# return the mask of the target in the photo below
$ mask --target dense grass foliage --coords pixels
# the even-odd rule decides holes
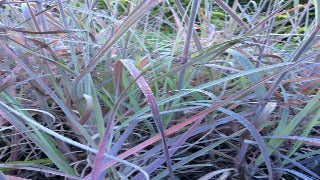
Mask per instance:
[[[319,41],[320,19],[320,0],[272,0],[268,1],[214,0],[195,0],[191,1],[171,0],[114,0],[22,1],[6,0],[0,2],[0,147],[0,179],[93,179],[202,179],[320,179],[320,122],[320,45]]]

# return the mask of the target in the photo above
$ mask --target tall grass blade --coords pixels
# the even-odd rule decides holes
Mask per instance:
[[[194,29],[194,25],[196,17],[198,7],[201,0],[194,0],[192,4],[192,7],[190,17],[188,24],[187,32],[186,37],[185,43],[184,45],[183,56],[180,63],[181,63],[181,65],[186,63],[187,62],[189,53],[190,53],[191,39]],[[178,80],[177,89],[179,89],[183,88],[183,85],[185,73],[185,69],[182,69],[180,72],[179,78]]]

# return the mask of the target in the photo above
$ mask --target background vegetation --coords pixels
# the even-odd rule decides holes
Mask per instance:
[[[0,136],[0,179],[93,179],[237,179],[320,179],[320,138],[320,90],[320,56],[319,52],[320,0],[286,0],[252,1],[200,0],[189,1],[171,0],[86,0],[26,1],[2,0],[0,4]]]

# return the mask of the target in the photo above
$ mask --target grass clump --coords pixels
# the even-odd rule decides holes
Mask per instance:
[[[207,0],[182,1],[175,0],[91,1],[58,1],[1,1],[0,18],[0,120],[1,148],[0,179],[22,178],[29,179],[161,179],[165,178],[176,179],[292,179],[320,179],[319,136],[320,100],[319,32],[320,28],[319,0],[299,1],[252,1],[245,3],[241,1]]]

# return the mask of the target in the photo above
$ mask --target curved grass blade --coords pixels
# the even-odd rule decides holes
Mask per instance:
[[[313,180],[313,179],[306,175],[297,171],[289,169],[283,168],[276,168],[276,170],[285,171],[290,173],[304,180]]]
[[[240,92],[230,96],[222,102],[218,103],[212,107],[209,108],[193,116],[187,120],[171,127],[165,131],[165,135],[169,135],[177,131],[194,122],[200,118],[204,117],[221,106],[222,106],[228,103],[247,92],[253,89],[259,85],[262,84],[268,80],[277,76],[287,70],[297,66],[298,65],[303,61],[298,61],[300,62],[292,63],[284,63],[284,64],[280,65],[280,67],[284,65],[285,64],[290,65],[285,68],[263,79],[258,83],[247,88],[241,91]],[[155,136],[132,148],[130,150],[123,153],[118,156],[119,158],[123,159],[153,143],[156,142],[162,138],[159,134]],[[257,68],[257,69],[250,71],[245,72],[243,73],[239,73],[230,77],[226,77],[227,79],[231,79],[236,78],[233,76],[241,77],[241,76],[250,74],[254,72],[258,72],[262,70],[265,70],[265,68]],[[183,95],[191,93],[192,92],[188,91],[186,92],[180,92],[177,96],[173,96],[162,101],[159,104],[170,102],[170,101],[179,97],[182,97]],[[197,88],[199,89],[203,89],[212,85],[220,83],[225,81],[225,77],[221,79],[217,80],[206,84],[200,87],[204,87],[202,88]],[[107,169],[116,163],[115,161],[110,161],[104,165],[104,170]],[[148,111],[147,107],[146,109],[144,109],[144,110],[132,117],[131,118],[136,118],[142,114]],[[124,123],[118,127],[122,128],[128,123]],[[270,65],[274,68],[275,66],[279,67],[279,64],[275,65]],[[129,120],[126,122],[130,122],[130,119]]]
[[[192,88],[195,89],[201,90],[207,88],[208,88],[217,84],[234,79],[240,77],[251,74],[257,72],[269,70],[276,68],[290,65],[290,68],[292,68],[296,66],[298,64],[286,63],[280,63],[278,64],[272,65],[264,67],[258,68],[251,70],[231,75],[217,80],[203,84],[199,86]],[[193,92],[194,91],[182,91],[178,93],[167,98],[163,100],[159,101],[159,105],[163,105],[164,104],[172,101],[178,98],[180,98],[189,94]],[[147,108],[145,108],[138,112],[126,121],[126,122],[130,122],[131,120],[136,118],[142,115],[148,111],[149,109]],[[279,73],[283,72],[283,70],[281,70],[263,79],[262,81],[265,82],[270,79],[275,77],[280,74]],[[123,124],[118,127],[121,128],[122,128],[127,125],[127,123],[123,123]],[[258,83],[261,84],[261,82]],[[256,85],[251,85],[254,86]]]
[[[303,165],[301,163],[297,162],[282,154],[280,154],[281,157],[292,164],[293,165],[308,173],[309,174],[318,179],[320,179],[320,176],[318,175],[314,172]]]
[[[174,179],[171,162],[171,160],[166,140],[164,131],[164,127],[159,111],[157,103],[151,89],[150,88],[148,84],[134,64],[132,60],[120,60],[134,78],[137,79],[136,82],[141,90],[145,96],[148,102],[151,109],[151,111],[154,116],[155,121],[163,142],[163,148],[167,164],[167,168],[168,168],[171,179]]]
[[[171,147],[169,151],[171,157],[179,148],[192,134],[201,123],[203,119],[202,117],[201,119],[200,119],[194,123],[194,125],[187,130]],[[160,158],[156,160],[146,168],[146,172],[150,174],[153,172],[166,161],[165,160],[164,158]],[[139,174],[132,179],[134,180],[138,180],[142,179],[143,175],[141,173]]]
[[[264,159],[269,173],[269,180],[272,180],[273,178],[273,173],[272,169],[271,162],[270,158],[268,154],[266,145],[263,140],[259,132],[250,121],[236,113],[227,109],[222,108],[218,108],[218,110],[233,117],[239,121],[240,123],[244,125],[251,134],[258,144],[259,148]]]
[[[232,49],[228,49],[226,52],[230,53],[236,60],[240,62],[240,63],[244,68],[246,71],[249,70],[255,69],[255,68],[251,62],[242,54],[237,51]],[[262,100],[266,93],[266,90],[264,86],[262,85],[260,85],[254,90],[259,100]],[[249,77],[249,78],[252,82],[253,85],[261,80],[259,73],[254,73],[247,76]]]

